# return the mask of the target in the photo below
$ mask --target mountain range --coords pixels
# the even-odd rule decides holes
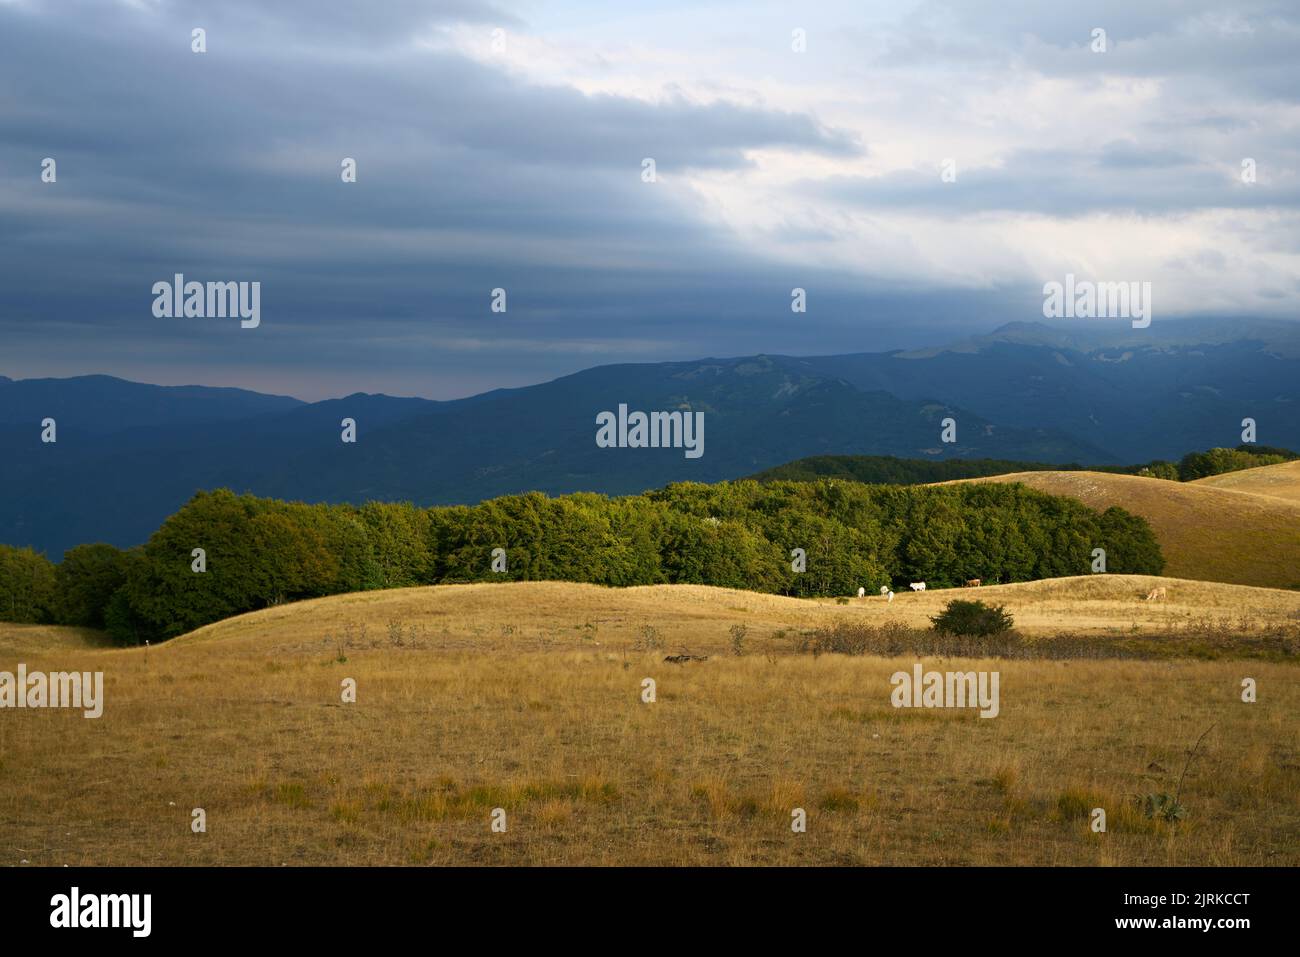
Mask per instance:
[[[37,547],[56,559],[73,544],[103,540],[123,547],[139,543],[198,489],[220,487],[304,501],[408,500],[424,505],[465,503],[519,491],[633,493],[674,481],[730,480],[805,456],[839,454],[941,459],[982,457],[1051,463],[1118,464],[1179,457],[1188,451],[1240,443],[1242,418],[1255,419],[1260,443],[1300,448],[1300,323],[1186,320],[1137,329],[1017,323],[940,348],[816,357],[762,356],[599,366],[545,383],[449,401],[360,394],[313,403],[238,389],[147,385],[101,375],[54,379],[0,379],[0,542]],[[680,448],[598,448],[595,416],[622,405],[647,412],[688,409],[705,413],[704,455],[688,459]],[[340,441],[344,417],[356,421],[356,443]],[[57,442],[41,442],[43,419],[55,419]],[[941,442],[942,419],[956,421],[956,442]]]

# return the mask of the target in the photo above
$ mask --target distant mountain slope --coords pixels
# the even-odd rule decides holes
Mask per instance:
[[[79,432],[106,434],[133,428],[151,428],[245,419],[268,413],[284,412],[306,404],[288,396],[267,395],[240,389],[197,386],[158,386],[132,382],[104,375],[16,380],[0,377],[0,427],[26,428],[48,417]]]
[[[614,494],[637,492],[681,480],[714,481],[735,477],[806,454],[836,451],[877,451],[940,458],[1027,450],[1052,462],[1089,452],[1088,447],[1050,429],[1008,429],[943,403],[901,400],[885,393],[860,391],[841,381],[801,373],[793,361],[773,356],[741,359],[603,367],[473,404],[451,403],[437,413],[376,432],[347,459],[333,446],[299,459],[269,492],[278,495],[305,481],[309,494],[321,495],[338,479],[356,488],[384,474],[389,496],[431,502],[460,502],[533,489],[554,493],[588,489]],[[602,449],[595,446],[596,412],[616,409],[621,402],[633,410],[691,409],[705,413],[705,454],[700,459],[687,459],[681,449]],[[941,419],[952,415],[966,423],[954,445],[940,442]],[[386,475],[384,464],[401,458],[410,469]]]
[[[1189,484],[1226,490],[1261,495],[1300,504],[1300,460],[1217,475],[1195,480]]]
[[[802,360],[810,373],[837,376],[861,389],[880,389],[905,399],[923,396],[947,402],[1009,426],[1046,424],[1107,451],[1104,457],[1088,460],[1100,465],[1177,458],[1189,450],[1238,445],[1243,417],[1257,420],[1260,443],[1296,447],[1300,437],[1300,323],[1228,321],[1157,321],[1145,330],[1092,320],[1077,322],[1067,330],[1036,323],[1016,323],[939,349],[808,358]]]
[[[84,429],[71,405],[60,419],[58,444],[39,443],[39,418],[0,430],[14,463],[0,478],[0,540],[44,548],[55,558],[73,544],[98,539],[125,546],[141,541],[197,489],[224,486],[268,496],[315,501],[409,500],[421,504],[464,503],[518,491],[632,493],[680,480],[713,481],[736,477],[803,456],[832,452],[885,453],[912,457],[997,456],[1059,461],[1097,458],[1105,453],[1050,428],[1009,429],[951,405],[859,390],[838,379],[806,373],[795,359],[753,358],[600,367],[535,386],[450,402],[359,395],[236,420],[159,424],[104,434]],[[704,456],[686,459],[683,449],[597,448],[596,413],[616,410],[621,402],[633,410],[697,410],[705,413]],[[960,421],[957,443],[940,442],[941,420],[949,415]],[[344,417],[356,420],[357,443],[340,442],[340,423]]]
[[[219,487],[308,501],[410,500],[418,504],[464,503],[518,491],[633,493],[674,481],[733,479],[814,455],[873,455],[946,462],[955,459],[1100,466],[1178,458],[1190,450],[1238,444],[1242,418],[1256,419],[1261,444],[1300,446],[1300,323],[1156,322],[1146,331],[1088,320],[1068,327],[1017,323],[940,349],[808,358],[773,356],[602,366],[537,385],[444,402],[359,394],[312,404],[235,389],[148,386],[100,375],[70,379],[0,380],[0,542],[38,547],[57,559],[72,544],[101,539],[124,547],[141,541],[197,490]],[[704,456],[688,460],[681,449],[597,448],[595,416],[623,404],[640,411],[700,410],[705,416]],[[48,416],[58,420],[58,443],[40,443],[40,421]],[[956,420],[956,443],[938,441],[944,417]],[[343,418],[356,421],[357,443],[339,441]],[[992,467],[974,463],[932,477],[971,475]]]
[[[1025,472],[962,481],[1019,482],[1048,493],[1073,497],[1098,510],[1116,505],[1145,518],[1153,528],[1166,561],[1165,573],[1175,577],[1300,590],[1300,503],[1238,491],[1230,491],[1199,482],[1183,483],[1108,472]]]

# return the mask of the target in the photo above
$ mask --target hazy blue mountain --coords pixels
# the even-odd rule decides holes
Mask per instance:
[[[767,356],[596,367],[543,384],[444,402],[359,394],[312,404],[234,389],[162,388],[104,377],[0,381],[0,541],[39,547],[56,559],[72,544],[102,540],[125,546],[142,541],[197,489],[219,487],[309,501],[409,500],[422,504],[460,503],[518,491],[630,493],[680,480],[713,481],[744,476],[799,458],[820,455],[889,455],[918,459],[989,458],[1056,463],[1118,464],[1179,457],[1191,450],[1239,443],[1241,418],[1257,418],[1260,442],[1300,448],[1300,354],[1291,325],[1181,324],[1167,332],[1014,324],[944,349],[806,358]],[[704,456],[688,460],[681,449],[603,449],[595,446],[596,414],[622,404],[646,412],[688,408],[705,412]],[[58,420],[58,443],[40,443],[40,421],[50,415]],[[941,418],[957,420],[957,443],[939,442]],[[340,442],[340,421],[356,419],[358,443]]]
[[[1157,322],[1141,331],[1124,324],[1088,320],[1067,329],[1034,323],[1018,323],[940,349],[811,358],[803,360],[809,373],[836,376],[861,389],[885,390],[902,398],[937,398],[1011,427],[1049,425],[1110,453],[1096,462],[1116,463],[1179,458],[1188,451],[1240,443],[1242,418],[1256,419],[1259,443],[1294,447],[1300,440],[1300,323],[1246,320]]]
[[[942,403],[902,400],[883,392],[863,392],[838,379],[807,375],[796,368],[798,360],[759,356],[754,358],[602,367],[471,403],[446,403],[437,412],[370,432],[355,446],[343,446],[334,435],[266,475],[259,489],[271,495],[304,495],[310,499],[388,497],[434,502],[466,502],[504,493],[535,489],[555,493],[578,490],[629,493],[681,480],[713,481],[737,477],[799,456],[801,450],[888,449],[901,454],[946,457],[974,455],[1035,456],[1053,461],[1105,454],[1052,430],[1009,429]],[[681,449],[602,449],[595,446],[596,413],[616,410],[620,402],[635,410],[670,410],[687,406],[705,413],[705,455],[688,460]],[[962,422],[955,445],[939,442],[940,420],[950,415]]]
[[[150,427],[243,419],[267,413],[283,412],[306,404],[288,396],[267,395],[241,389],[194,386],[169,387],[136,383],[105,375],[92,375],[69,378],[12,379],[0,376],[0,426],[22,426],[51,416],[61,423],[66,420],[78,430],[104,434],[134,427]]]

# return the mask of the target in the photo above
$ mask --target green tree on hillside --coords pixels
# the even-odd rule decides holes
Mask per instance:
[[[65,553],[62,561],[55,570],[55,583],[58,596],[57,619],[64,624],[101,629],[105,627],[105,612],[113,595],[126,581],[128,562],[126,553],[109,544],[98,543],[76,546]]]
[[[48,623],[55,619],[57,586],[54,566],[44,555],[31,549],[0,545],[0,621],[24,623]]]
[[[1098,546],[1105,549],[1108,573],[1158,575],[1163,571],[1165,563],[1153,530],[1146,521],[1117,507],[1110,507],[1100,516]]]

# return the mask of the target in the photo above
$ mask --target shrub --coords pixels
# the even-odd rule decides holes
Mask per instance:
[[[820,628],[802,641],[800,646],[801,650],[809,651],[816,655],[823,653],[834,653],[852,655],[863,655],[871,648],[877,631],[867,624],[849,621],[840,621],[832,626]]]
[[[941,614],[931,619],[936,632],[966,637],[982,637],[1002,634],[1010,630],[1014,625],[1013,617],[1005,611],[1004,606],[990,606],[979,600],[971,601],[956,599],[949,602]]]
[[[657,630],[653,625],[643,624],[638,629],[638,636],[634,645],[634,650],[643,651],[657,651],[664,649],[664,643]]]
[[[741,623],[731,625],[729,632],[731,640],[731,647],[733,655],[738,656],[743,656],[745,652],[745,642],[747,634],[747,626]]]

